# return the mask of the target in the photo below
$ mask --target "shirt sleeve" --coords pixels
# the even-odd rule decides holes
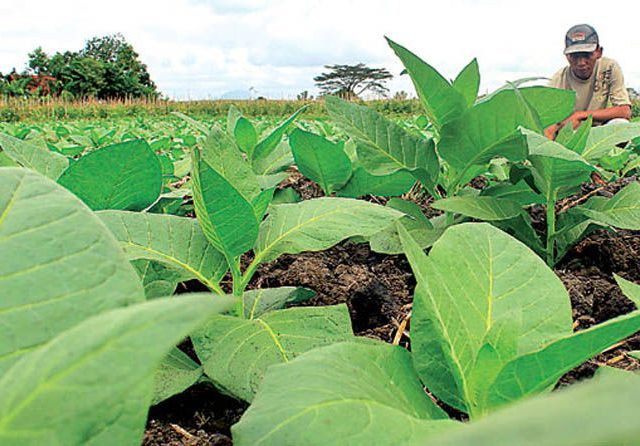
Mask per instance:
[[[609,99],[611,106],[631,105],[630,97],[624,83],[624,79],[622,71],[619,65],[615,61],[612,65],[612,76],[611,89]]]

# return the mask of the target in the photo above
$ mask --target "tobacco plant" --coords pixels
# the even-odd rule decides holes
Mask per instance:
[[[233,309],[233,302],[227,298],[213,300],[208,296],[188,296],[144,302],[144,293],[138,277],[111,234],[85,204],[72,194],[46,177],[24,168],[0,168],[0,281],[1,285],[0,304],[0,443],[8,445],[34,445],[139,444],[142,439],[148,408],[151,402],[155,369],[172,346],[215,314]]]
[[[241,399],[251,400],[268,365],[289,360],[308,349],[353,337],[346,306],[281,309],[288,303],[306,300],[314,294],[302,289],[284,288],[244,291],[261,264],[277,259],[280,255],[326,249],[349,237],[370,235],[378,230],[380,225],[390,223],[404,215],[396,210],[366,202],[342,198],[324,198],[292,204],[271,205],[273,188],[263,189],[249,161],[230,134],[214,125],[200,149],[194,149],[192,156],[192,187],[197,220],[175,216],[117,211],[102,211],[98,213],[104,223],[112,230],[131,260],[158,262],[174,274],[164,276],[175,283],[194,278],[203,283],[214,293],[225,294],[220,280],[228,274],[231,285],[231,294],[238,299],[238,305],[233,314],[215,317],[191,338],[203,369],[176,351],[162,373],[172,382],[165,383],[159,399],[181,390],[206,375],[219,389]],[[167,271],[159,272],[144,265],[151,277],[145,277],[145,283],[156,283]],[[183,380],[175,374],[179,362],[187,372]],[[249,260],[242,263],[243,256]]]
[[[449,228],[433,246],[428,256],[400,225],[399,230],[403,245],[416,279],[411,327],[412,352],[375,341],[346,342],[308,352],[289,364],[271,367],[252,405],[232,431],[237,444],[363,444],[475,444],[472,432],[486,439],[496,426],[504,426],[510,420],[520,426],[527,426],[526,417],[544,417],[547,410],[562,419],[572,419],[577,406],[567,400],[571,392],[588,407],[603,401],[609,408],[621,395],[611,396],[611,400],[593,395],[595,390],[633,388],[621,383],[629,378],[637,388],[638,377],[630,376],[593,387],[593,391],[583,389],[534,401],[518,402],[537,394],[549,392],[563,374],[622,339],[640,330],[640,309],[579,332],[573,333],[569,296],[561,282],[539,257],[520,242],[487,223],[466,223]],[[424,392],[424,387],[438,400],[468,415],[471,421],[469,428],[448,419],[447,413]],[[640,306],[640,286],[616,276],[623,293]],[[509,430],[510,443],[528,444],[515,427]],[[628,440],[638,433],[637,425],[615,438]],[[632,412],[637,409],[637,401],[625,398],[624,407]],[[597,411],[590,414],[589,423],[602,415]]]

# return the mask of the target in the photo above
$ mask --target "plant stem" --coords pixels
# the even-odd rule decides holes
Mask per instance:
[[[242,290],[244,290],[252,278],[255,273],[261,262],[261,258],[257,255],[250,264],[245,271],[244,275],[243,275],[240,283]]]
[[[546,262],[549,267],[553,266],[555,262],[555,241],[556,219],[555,209],[556,193],[554,192],[547,197],[546,210],[547,235],[546,246]]]
[[[452,212],[445,211],[446,225],[446,227],[452,226],[454,223],[454,213]]]
[[[242,286],[242,274],[240,270],[240,261],[239,257],[237,258],[229,258],[227,259],[230,269],[232,275],[232,279],[233,295],[237,297],[241,297],[243,293],[244,289]]]

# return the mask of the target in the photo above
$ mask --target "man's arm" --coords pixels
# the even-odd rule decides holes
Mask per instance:
[[[606,122],[612,119],[619,118],[630,120],[632,113],[630,105],[620,105],[601,109],[582,111],[577,111],[560,123],[552,125],[546,128],[544,132],[545,136],[550,139],[555,139],[558,131],[564,126],[570,122],[574,130],[576,128],[591,115],[594,122]]]
[[[561,127],[570,122],[575,130],[580,125],[582,121],[586,120],[591,115],[594,122],[606,122],[612,119],[621,118],[629,120],[632,113],[630,105],[619,105],[601,109],[581,111],[577,111],[560,123],[560,127]]]

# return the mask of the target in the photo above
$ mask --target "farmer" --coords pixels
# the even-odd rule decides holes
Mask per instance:
[[[627,89],[625,88],[623,75],[620,67],[616,61],[602,56],[603,49],[599,44],[599,38],[594,28],[586,24],[581,24],[571,27],[568,31],[565,38],[565,54],[569,65],[556,72],[549,83],[550,87],[575,90],[576,94],[576,101],[573,114],[560,123],[552,125],[545,130],[545,136],[553,140],[559,129],[570,122],[574,129],[591,115],[593,120],[593,125],[610,124],[627,122],[631,117],[631,103]]]

